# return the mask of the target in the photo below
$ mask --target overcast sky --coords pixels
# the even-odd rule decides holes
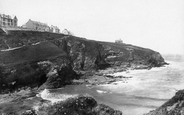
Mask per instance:
[[[12,15],[16,15],[18,19],[18,25],[20,26],[27,22],[30,19],[46,23],[49,25],[56,25],[62,30],[65,28],[73,32],[77,36],[85,37],[85,38],[103,41],[111,41],[113,42],[117,39],[122,39],[124,43],[126,43],[148,48],[155,50],[163,54],[169,53],[176,54],[180,54],[184,52],[184,0],[0,0],[0,13],[3,13]]]

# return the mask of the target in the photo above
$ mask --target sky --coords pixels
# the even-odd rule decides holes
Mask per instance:
[[[184,0],[0,0],[0,13],[12,15],[16,15],[18,19],[18,25],[21,26],[26,23],[29,19],[57,26],[62,30],[66,28],[67,29],[74,33],[75,36],[84,37],[84,38],[102,41],[108,41],[113,42],[118,39],[122,39],[124,43],[125,43],[152,49],[161,53],[162,54],[184,54]]]

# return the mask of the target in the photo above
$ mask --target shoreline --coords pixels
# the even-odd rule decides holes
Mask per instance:
[[[132,76],[126,76],[127,74],[132,72],[133,71],[138,70],[136,69],[118,68],[116,66],[115,70],[114,68],[109,68],[105,70],[102,70],[97,72],[96,71],[94,75],[89,77],[86,79],[73,80],[72,83],[72,85],[85,85],[85,86],[90,88],[91,87],[107,85],[111,84],[113,85],[117,85],[117,82],[126,83],[128,83],[128,80],[132,78]],[[13,93],[0,95],[2,101],[3,99],[4,103],[10,103],[14,102],[17,103],[20,101],[27,101],[27,99],[35,99],[39,102],[36,102],[32,104],[35,106],[34,104],[38,105],[38,103],[46,102],[47,103],[52,103],[60,101],[62,101],[62,99],[53,99],[45,98],[42,96],[37,96],[40,95],[42,91],[43,93],[45,89],[40,91],[36,90],[38,89],[33,89],[33,90],[28,88],[28,89],[18,91]],[[100,94],[107,93],[106,91],[100,90],[95,90]],[[64,95],[62,96],[66,99],[74,96],[71,95]],[[124,73],[123,75],[115,75],[118,73]],[[150,70],[148,69],[138,69],[139,70]],[[28,107],[31,109],[34,107],[32,105],[32,107]],[[3,105],[3,102],[1,102],[0,105]],[[60,98],[62,97],[57,97],[56,95],[56,98]],[[123,71],[119,71],[120,69]],[[76,96],[75,94],[74,98]],[[28,106],[30,106],[29,103]],[[7,105],[10,106],[12,105]],[[118,72],[116,71],[118,70]],[[64,86],[63,88],[65,88]],[[113,71],[115,72],[112,72]]]

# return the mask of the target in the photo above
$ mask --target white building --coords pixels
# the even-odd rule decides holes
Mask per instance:
[[[51,25],[50,30],[51,32],[56,33],[60,33],[60,29],[56,26]]]
[[[69,35],[73,35],[73,33],[66,29],[65,28],[62,32],[62,34]]]

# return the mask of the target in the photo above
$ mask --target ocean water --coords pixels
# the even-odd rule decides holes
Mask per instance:
[[[170,64],[163,67],[158,68],[154,68],[150,70],[131,70],[127,73],[128,72],[121,72],[113,74],[115,75],[123,75],[129,77],[131,76],[131,78],[125,80],[127,81],[125,82],[120,81],[112,84],[100,85],[92,87],[90,87],[83,85],[75,85],[67,86],[64,88],[60,89],[50,90],[51,93],[58,95],[63,95],[65,96],[70,95],[83,94],[91,95],[93,97],[100,103],[106,104],[113,108],[123,111],[123,115],[142,115],[160,106],[173,96],[174,96],[177,91],[181,89],[184,89],[184,62],[182,61],[177,61],[169,60],[165,62],[171,63]],[[50,99],[55,99],[55,97],[49,96]]]

